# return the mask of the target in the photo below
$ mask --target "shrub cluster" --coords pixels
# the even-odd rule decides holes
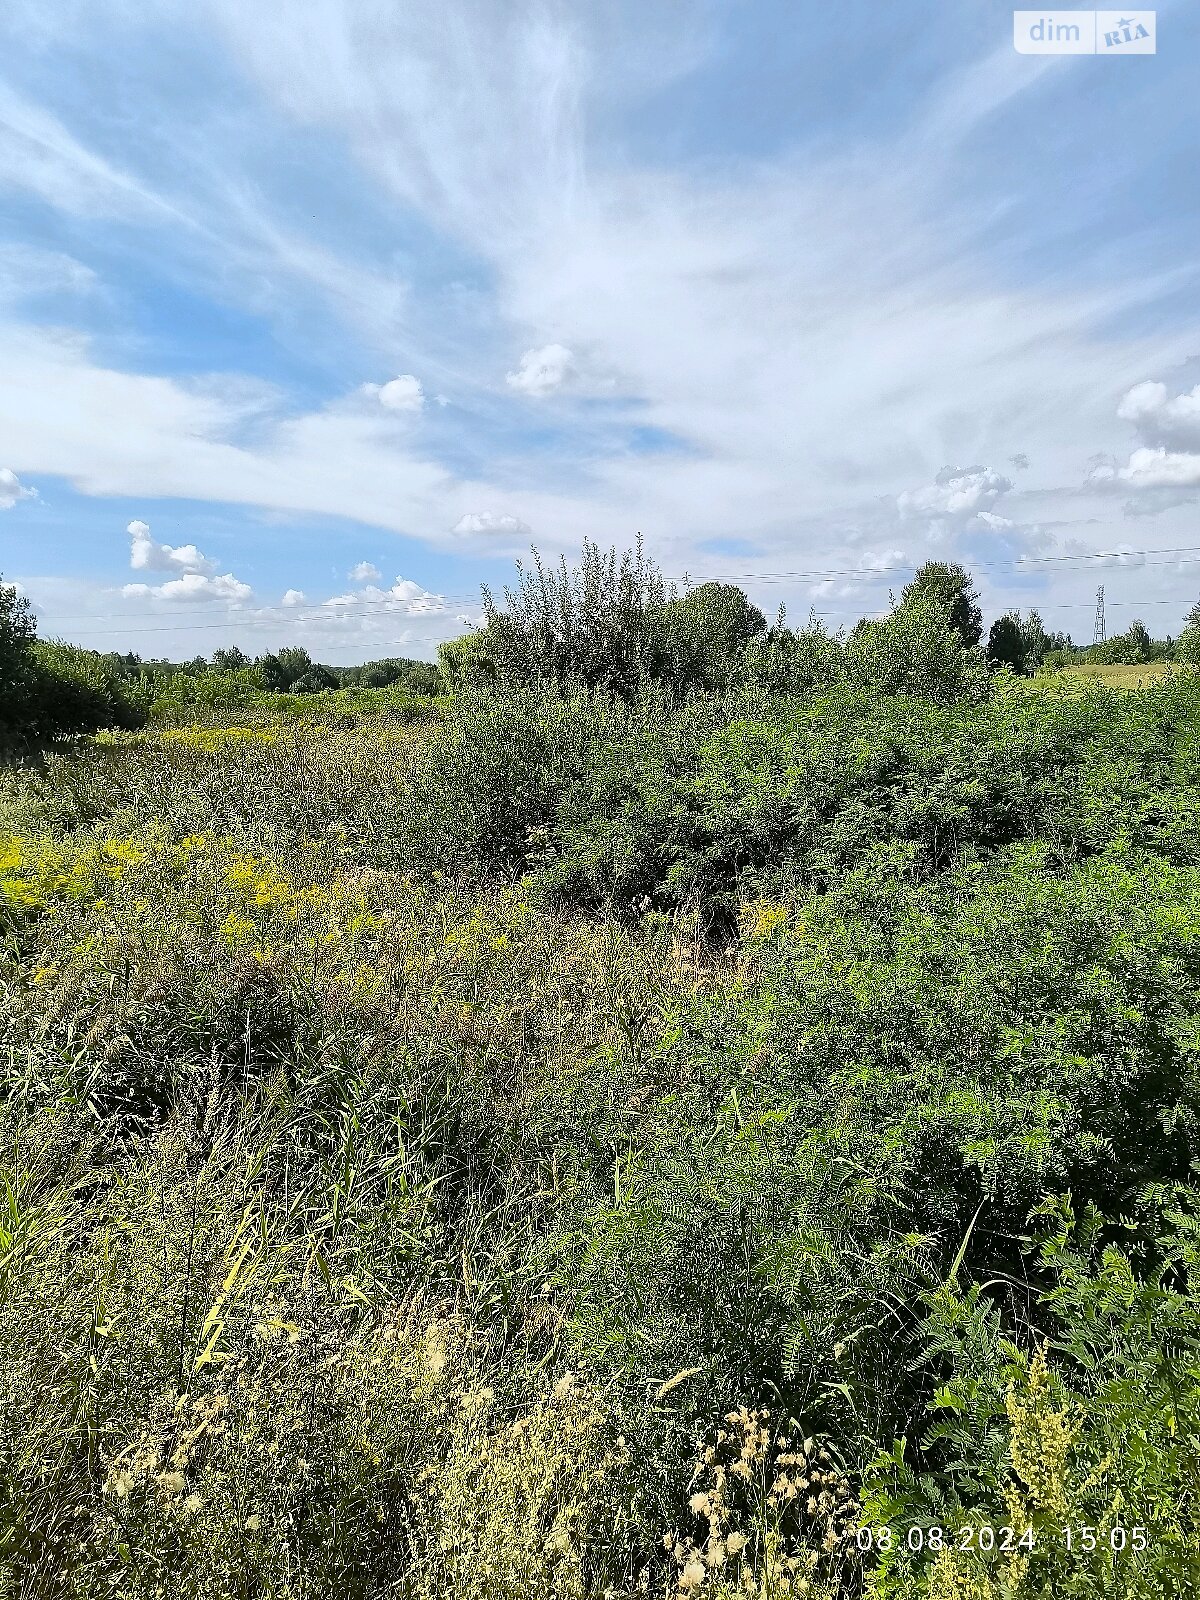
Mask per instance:
[[[986,673],[972,608],[941,605],[941,574],[850,639],[761,627],[731,606],[724,645],[756,665],[749,683],[710,673],[694,693],[637,668],[620,684],[526,673],[517,648],[439,699],[363,687],[274,700],[253,683],[242,706],[176,706],[173,727],[105,733],[3,775],[0,802],[0,1592],[68,1600],[530,1597],[990,1600],[1189,1594],[1200,1584],[1200,679],[1187,672],[1138,691]]]

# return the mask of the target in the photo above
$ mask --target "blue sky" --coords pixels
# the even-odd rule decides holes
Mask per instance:
[[[932,557],[974,563],[989,614],[1037,603],[1049,623],[1089,638],[1095,584],[1104,581],[1114,627],[1141,613],[1154,633],[1171,632],[1200,592],[1200,563],[1165,553],[1200,544],[1200,126],[1195,109],[1200,33],[1195,7],[1158,7],[1158,54],[1124,59],[1023,57],[1012,49],[1012,10],[979,1],[800,8],[757,0],[453,0],[276,0],[267,8],[230,0],[11,0],[0,20],[0,572],[31,595],[44,634],[175,657],[300,640],[326,661],[433,652],[478,614],[479,582],[502,583],[532,541],[546,554],[644,537],[669,573],[739,577],[761,605],[843,622],[880,609],[908,566]]]

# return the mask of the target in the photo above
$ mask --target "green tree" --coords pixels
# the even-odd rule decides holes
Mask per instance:
[[[261,673],[267,689],[274,692],[314,692],[327,688],[337,688],[337,680],[328,668],[313,662],[307,650],[299,646],[285,646],[277,652],[264,654],[255,663]]]
[[[1036,672],[1042,665],[1049,650],[1054,648],[1053,636],[1047,633],[1039,612],[1034,608],[1019,622],[1024,652],[1024,670],[1029,673]]]
[[[907,695],[941,704],[984,701],[991,692],[985,653],[978,647],[963,649],[958,632],[946,627],[946,610],[937,594],[928,594],[911,595],[885,619],[865,621],[853,630],[845,646],[849,681],[854,687],[885,695]]]
[[[547,568],[534,548],[532,569],[518,563],[517,587],[503,591],[507,609],[501,610],[485,585],[483,591],[487,648],[501,683],[586,684],[630,695],[649,680],[663,676],[671,656],[662,612],[674,593],[668,590],[658,566],[647,556],[639,533],[633,552],[604,551],[589,539],[583,543],[579,565],[570,570],[563,556],[557,568]]]
[[[412,693],[432,696],[441,693],[444,686],[441,672],[435,663],[419,661],[411,664],[401,681],[406,689]]]
[[[20,743],[28,729],[33,669],[32,650],[36,635],[36,627],[28,601],[14,586],[0,583],[0,746],[10,746]]]
[[[1026,670],[1026,642],[1019,616],[1009,613],[996,619],[990,628],[987,649],[988,662],[995,668],[1010,667],[1014,673],[1023,674]]]
[[[1135,619],[1129,628],[1127,636],[1133,660],[1131,664],[1140,664],[1150,661],[1154,654],[1153,641],[1142,619]]]
[[[747,646],[744,661],[746,681],[777,695],[802,695],[826,690],[847,678],[846,642],[841,632],[830,634],[814,613],[805,629],[792,630],[783,625],[782,614],[778,623]]]
[[[493,682],[496,677],[496,667],[488,652],[487,638],[483,632],[475,632],[442,642],[438,647],[438,664],[444,684],[453,693],[472,685]]]
[[[720,688],[743,673],[746,645],[767,631],[765,617],[738,586],[720,582],[709,582],[686,592],[681,597],[667,602],[661,614],[667,648],[672,658],[672,676],[685,687]]]
[[[952,631],[957,634],[963,648],[974,648],[982,638],[982,615],[978,594],[972,578],[962,566],[956,563],[928,562],[918,570],[914,578],[902,593],[901,606],[910,606],[919,601],[930,601],[942,610]]]
[[[34,737],[40,742],[92,732],[101,728],[136,729],[146,723],[152,690],[148,677],[133,678],[126,672],[120,658],[76,647],[60,640],[36,641],[32,647],[31,726]]]
[[[226,649],[219,649],[214,652],[212,658],[212,670],[221,673],[243,670],[251,665],[251,660],[240,648],[235,645]]]

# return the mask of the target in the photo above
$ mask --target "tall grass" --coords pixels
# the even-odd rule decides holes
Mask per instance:
[[[1196,696],[1171,685],[1120,701],[1101,692],[958,708],[851,696],[629,704],[593,696],[463,698],[425,727],[191,727],[104,738],[5,778],[0,811],[0,1592],[42,1597],[606,1596],[1159,1594],[1200,1582],[1200,1343],[1194,1167],[1200,1153],[1200,866],[1195,851]],[[1006,1524],[1039,1534],[1034,1553],[909,1544],[908,1529]],[[1148,1529],[1145,1549],[1064,1554],[1058,1529],[1075,1524]]]

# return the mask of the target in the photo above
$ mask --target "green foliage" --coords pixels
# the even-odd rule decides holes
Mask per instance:
[[[940,612],[963,649],[970,650],[978,645],[982,637],[982,615],[979,604],[979,597],[969,574],[959,564],[930,561],[919,569],[911,583],[904,588],[900,607],[930,603]]]
[[[0,750],[17,746],[24,741],[29,726],[32,666],[32,650],[36,629],[28,601],[13,586],[0,583]]]
[[[905,593],[904,600],[887,618],[863,622],[851,634],[846,646],[848,681],[856,687],[883,695],[909,695],[940,704],[985,700],[990,692],[986,658],[980,648],[961,644],[962,632],[971,632],[975,624],[947,627],[945,598],[932,587],[914,582]],[[949,608],[952,617],[957,615],[957,600]]]
[[[990,629],[987,647],[987,657],[990,665],[998,668],[1007,667],[1019,674],[1026,672],[1027,662],[1025,641],[1019,617],[1012,614],[1007,614],[994,621]]]
[[[541,685],[601,687],[618,694],[634,694],[649,681],[667,674],[672,658],[664,610],[672,597],[656,564],[645,554],[639,535],[635,549],[618,556],[615,548],[606,553],[585,539],[578,567],[569,570],[563,556],[557,568],[546,568],[535,549],[531,570],[518,563],[517,587],[504,590],[505,610],[500,610],[486,586],[482,592],[487,623],[484,647],[499,683],[506,686]]]
[[[791,631],[780,623],[746,645],[744,669],[747,686],[773,696],[805,696],[831,689],[847,680],[848,670],[844,640],[837,634],[830,634],[814,615],[805,630]]]
[[[338,680],[328,668],[313,662],[307,650],[298,646],[289,646],[259,657],[254,664],[265,688],[273,692],[311,693],[338,687]]]
[[[1141,619],[1135,619],[1126,633],[1116,636],[1088,649],[1085,657],[1088,661],[1106,665],[1139,665],[1158,660],[1168,659],[1177,652],[1173,641],[1154,641]]]
[[[946,1284],[930,1296],[922,1331],[929,1353],[947,1370],[915,1453],[900,1440],[868,1469],[864,1514],[878,1525],[956,1530],[941,1554],[896,1547],[873,1592],[945,1600],[962,1595],[994,1600],[1010,1595],[1129,1596],[1191,1593],[1200,1581],[1200,1309],[1197,1299],[1197,1190],[1166,1187],[1147,1192],[1143,1228],[1108,1229],[1091,1209],[1077,1222],[1069,1199],[1052,1199],[1039,1209],[1042,1336],[1032,1349],[1007,1337],[992,1290]],[[979,1528],[1013,1529],[1009,1552],[970,1534]]]
[[[907,874],[922,880],[1019,839],[1044,836],[1062,864],[1127,839],[1181,861],[1194,859],[1196,753],[1189,729],[1199,690],[1184,678],[1135,697],[1101,689],[940,705],[902,695],[882,699],[846,688],[810,701],[709,700],[679,709],[661,692],[631,706],[599,695],[544,699],[535,694],[465,697],[416,751],[398,859],[419,870],[520,873],[556,899],[587,908],[611,904],[626,915],[646,905],[698,915],[709,930],[730,926],[742,897],[834,884],[842,873],[897,845]]]
[[[685,689],[713,690],[726,688],[743,674],[746,647],[766,631],[765,618],[740,589],[728,583],[710,582],[688,590],[679,598],[666,602],[662,615],[672,680]]]
[[[477,687],[496,680],[496,667],[489,654],[485,634],[471,633],[438,645],[438,664],[441,678],[452,693],[471,686]]]
[[[1175,656],[1177,660],[1193,665],[1200,665],[1200,623],[1189,623],[1177,642]]]
[[[635,1594],[961,1600],[1190,1593],[1200,1581],[1200,1227],[1200,678],[1188,671],[1126,694],[1062,678],[989,680],[982,649],[964,649],[934,603],[912,599],[847,640],[777,627],[742,643],[749,684],[685,696],[669,678],[619,687],[458,681],[444,700],[392,686],[270,694],[252,669],[176,676],[156,710],[171,725],[77,742],[2,776],[0,801],[0,1592],[91,1600],[495,1596],[630,1600]],[[907,1531],[983,1525],[1036,1531],[1035,1550],[931,1550]],[[1063,1552],[1063,1527],[1100,1529],[1094,1548]],[[1147,1530],[1146,1549],[1115,1551],[1116,1525]],[[859,1524],[891,1535],[860,1550]]]
[[[134,729],[145,725],[152,691],[146,681],[129,678],[111,658],[57,641],[38,641],[32,649],[34,672],[31,707],[36,737],[41,741],[92,732],[100,728]]]
[[[54,741],[103,728],[137,728],[145,723],[151,694],[145,680],[131,676],[121,658],[81,649],[58,641],[39,641],[28,603],[10,586],[0,585],[0,752],[29,750]]]

